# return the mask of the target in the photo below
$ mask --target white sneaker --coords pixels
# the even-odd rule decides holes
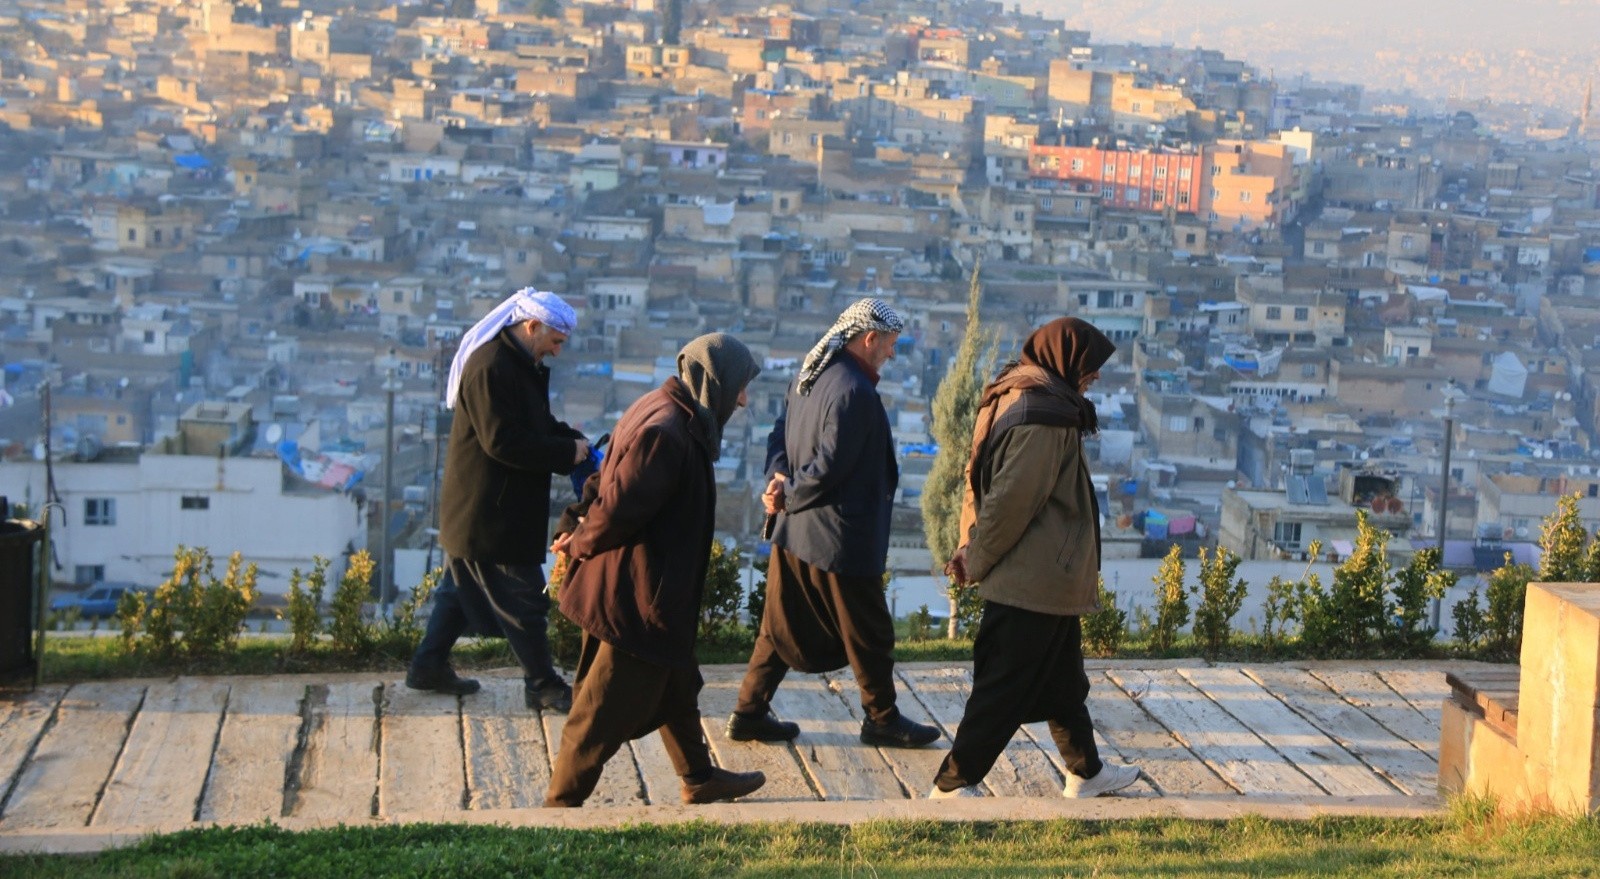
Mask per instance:
[[[1108,794],[1129,786],[1139,778],[1141,772],[1137,766],[1107,763],[1102,764],[1102,770],[1091,778],[1083,778],[1068,773],[1062,793],[1065,798],[1089,798]]]
[[[927,798],[932,799],[964,798],[973,797],[984,797],[985,795],[977,785],[963,786],[951,791],[942,790],[935,784],[929,791]]]

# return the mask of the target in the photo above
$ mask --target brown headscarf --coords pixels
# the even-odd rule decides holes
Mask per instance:
[[[1116,346],[1097,327],[1077,318],[1059,318],[1036,329],[1025,341],[1019,360],[1010,362],[983,391],[976,420],[968,467],[968,480],[978,498],[984,495],[979,483],[988,449],[1010,428],[1024,423],[1074,427],[1091,434],[1099,429],[1095,406],[1077,390],[1082,378],[1098,370],[1115,354]],[[1021,397],[999,419],[998,400],[1012,391],[1022,391]]]

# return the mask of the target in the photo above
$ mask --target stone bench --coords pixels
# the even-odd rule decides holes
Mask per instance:
[[[1529,584],[1524,617],[1523,640],[1520,667],[1451,672],[1446,676],[1452,692],[1442,708],[1438,787],[1442,793],[1462,793],[1495,797],[1504,811],[1551,811],[1580,814],[1600,811],[1600,584],[1561,584]]]

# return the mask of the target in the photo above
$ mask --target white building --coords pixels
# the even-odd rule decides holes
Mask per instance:
[[[291,569],[311,570],[313,555],[330,558],[330,585],[342,574],[349,551],[365,548],[367,529],[362,505],[354,494],[313,484],[291,473],[277,457],[241,457],[237,451],[248,446],[254,430],[247,405],[207,403],[192,407],[180,420],[180,434],[146,450],[112,448],[86,461],[73,454],[58,457],[51,468],[62,507],[51,510],[51,542],[59,567],[51,573],[57,581],[127,580],[154,587],[170,575],[177,546],[204,547],[219,561],[218,577],[230,553],[241,552],[245,562],[259,565],[258,588],[264,593],[287,593]],[[45,495],[46,463],[31,458],[0,463],[0,493],[37,511]]]

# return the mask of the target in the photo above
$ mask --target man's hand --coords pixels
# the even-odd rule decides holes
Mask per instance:
[[[785,486],[786,474],[775,473],[769,482],[762,496],[764,510],[769,515],[774,515],[785,508],[786,504],[785,497]]]
[[[587,439],[580,438],[575,441],[575,456],[573,460],[574,465],[580,464],[589,456],[590,445]]]
[[[945,567],[944,571],[956,584],[965,584],[970,582],[966,566],[967,546],[962,544],[956,551]]]
[[[558,555],[569,555],[568,550],[573,536],[573,532],[565,532],[557,535],[550,547],[551,552]],[[580,526],[584,520],[581,516],[577,521]]]

